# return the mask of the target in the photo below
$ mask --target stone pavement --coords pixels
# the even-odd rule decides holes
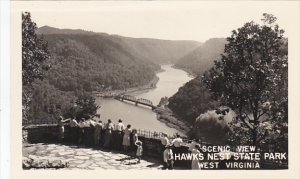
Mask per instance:
[[[23,144],[23,157],[33,157],[52,158],[61,159],[69,163],[68,167],[62,169],[87,169],[91,170],[100,169],[111,169],[122,170],[137,169],[146,170],[153,169],[155,170],[163,168],[159,160],[143,157],[140,163],[137,163],[137,159],[125,154],[119,153],[112,151],[106,151],[99,149],[94,148],[80,147],[72,145],[52,144],[36,143],[38,144]]]

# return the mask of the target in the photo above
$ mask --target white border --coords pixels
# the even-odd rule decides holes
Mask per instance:
[[[0,101],[0,148],[0,179],[8,179],[10,176],[10,134],[10,76],[10,55],[9,51],[10,43],[10,4],[9,0],[2,0],[0,6],[0,47]]]
[[[20,46],[21,38],[20,27],[21,17],[20,12],[23,10],[37,8],[40,10],[44,8],[55,8],[65,7],[72,8],[71,4],[80,5],[80,7],[91,8],[93,4],[110,3],[114,3],[110,1],[86,2],[62,2],[58,1],[52,2],[18,2],[14,1],[12,4],[12,17],[11,21],[12,25],[11,34],[12,42],[11,46],[12,64],[11,77],[12,81],[11,84],[12,96],[11,107],[13,112],[11,120],[13,123],[11,130],[11,141],[13,150],[11,157],[11,173],[12,177],[17,179],[22,178],[38,179],[55,178],[70,178],[74,179],[79,178],[101,178],[106,177],[110,179],[117,178],[158,178],[176,178],[181,179],[185,177],[192,178],[197,178],[201,177],[210,178],[262,178],[283,179],[288,178],[295,179],[300,178],[299,161],[300,157],[299,152],[300,145],[299,134],[300,129],[299,106],[300,97],[299,94],[299,79],[300,75],[299,56],[299,42],[300,38],[299,33],[300,11],[300,1],[295,1],[284,2],[282,1],[268,1],[268,3],[277,4],[288,3],[289,7],[286,10],[290,17],[289,28],[289,160],[289,170],[257,170],[253,171],[247,170],[240,171],[234,170],[192,171],[158,171],[154,172],[150,171],[117,171],[111,170],[99,171],[73,170],[69,171],[63,170],[40,170],[26,171],[22,170],[21,161],[22,158],[20,122],[21,123],[21,65]],[[245,4],[255,3],[259,6],[262,1],[244,1]],[[230,4],[236,2],[230,1],[219,1],[218,3]],[[184,3],[183,1],[170,2],[164,1],[163,3]],[[192,1],[194,2],[185,2],[192,4],[202,3],[200,2]],[[151,3],[162,3],[159,1],[151,1]],[[121,1],[115,3],[133,3]],[[135,3],[148,3],[139,1]],[[209,3],[207,0],[205,3]]]

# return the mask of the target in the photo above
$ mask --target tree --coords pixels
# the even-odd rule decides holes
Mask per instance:
[[[195,121],[195,120],[200,114],[204,113],[208,110],[214,109],[218,107],[220,103],[213,99],[208,90],[204,85],[201,79],[201,76],[199,76],[194,79],[186,83],[183,87],[179,88],[178,92],[171,97],[170,97],[168,101],[169,101],[168,107],[171,109],[178,115],[183,119],[190,123],[190,124],[194,125]]]
[[[96,115],[97,111],[100,107],[101,106],[97,106],[95,102],[95,98],[92,95],[85,92],[83,92],[83,93],[79,95],[76,101],[76,105],[70,109],[70,111],[71,117],[75,117],[79,122],[82,118],[87,118],[92,117]]]
[[[26,13],[22,13],[22,84],[25,85],[30,85],[36,78],[41,79],[43,76],[43,70],[48,68],[50,66],[47,63],[50,57],[47,47],[47,43],[42,39],[44,38],[39,38],[36,34],[37,27],[35,23],[31,20],[31,16],[29,12],[24,12]]]
[[[69,117],[68,114],[69,109],[73,106],[76,100],[76,95],[75,97],[74,92],[68,92],[62,91],[56,88],[52,85],[51,85],[47,79],[43,79],[45,80],[35,80],[33,84],[32,85],[32,89],[31,93],[32,98],[30,102],[30,105],[29,110],[27,114],[29,120],[33,119],[37,122],[42,120],[43,121],[47,121],[52,123],[57,121],[58,117],[60,116]]]
[[[22,15],[22,78],[23,90],[22,94],[23,108],[23,119],[27,121],[27,113],[29,109],[29,103],[32,98],[32,84],[35,79],[41,79],[43,76],[43,71],[48,69],[51,66],[47,63],[50,57],[47,47],[47,43],[44,42],[42,38],[37,37],[35,32],[37,28],[36,24],[31,20],[31,16],[29,12],[23,12]]]
[[[236,144],[251,144],[257,146],[264,143],[270,138],[271,134],[275,134],[279,136],[287,136],[287,51],[283,50],[287,42],[283,36],[284,31],[275,23],[277,18],[270,14],[263,14],[262,25],[253,22],[249,22],[239,29],[232,31],[232,35],[227,38],[228,43],[225,46],[224,52],[220,61],[215,61],[214,67],[204,74],[203,81],[214,97],[220,100],[223,104],[228,106],[236,112],[237,116],[233,121],[231,125],[232,131],[230,140]]]

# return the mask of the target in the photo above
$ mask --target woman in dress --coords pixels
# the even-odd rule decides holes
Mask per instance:
[[[122,144],[125,152],[127,152],[130,146],[130,135],[132,130],[131,129],[131,125],[129,125],[131,124],[127,125],[127,127],[124,131],[123,141]]]
[[[192,164],[192,170],[199,170],[201,169],[200,164],[198,158],[194,157],[193,156],[192,162],[191,166]],[[200,145],[198,144],[196,144],[194,149],[192,149],[192,152],[193,154],[198,156],[200,153]]]

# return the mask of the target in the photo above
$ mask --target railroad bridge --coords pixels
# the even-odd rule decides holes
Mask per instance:
[[[118,96],[115,98],[121,101],[130,101],[134,103],[136,104],[134,105],[138,106],[138,104],[140,104],[151,107],[153,111],[156,107],[157,106],[153,105],[152,101],[151,101],[147,99],[142,98],[138,98],[138,99],[133,96],[129,95],[121,95],[119,96]]]

